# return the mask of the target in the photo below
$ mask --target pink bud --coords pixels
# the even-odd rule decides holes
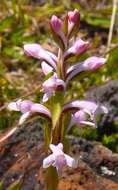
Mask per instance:
[[[76,8],[74,11],[70,11],[68,14],[68,36],[69,38],[73,36],[75,33],[76,35],[76,33],[78,30],[80,22],[80,14],[78,10]]]
[[[76,23],[80,17],[80,14],[78,10],[76,9],[73,11],[68,12],[68,18],[70,22]]]
[[[51,19],[51,25],[53,29],[56,33],[60,33],[62,25],[62,22],[57,16],[53,15]]]
[[[64,56],[65,58],[71,56],[72,54],[77,55],[81,54],[85,52],[89,46],[89,42],[88,41],[86,42],[80,39],[77,39],[77,40],[72,47],[70,47],[67,51],[67,53],[66,51]]]

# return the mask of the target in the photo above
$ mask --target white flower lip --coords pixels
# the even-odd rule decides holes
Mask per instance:
[[[63,166],[67,165],[68,166],[74,168],[77,166],[77,162],[71,157],[63,152],[63,144],[61,143],[57,144],[59,145],[50,144],[50,146],[49,146],[52,152],[52,154],[46,157],[43,161],[43,168],[47,168],[52,165],[52,166],[56,167],[58,174],[60,174],[62,170]]]

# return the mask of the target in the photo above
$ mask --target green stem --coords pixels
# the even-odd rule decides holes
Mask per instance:
[[[58,175],[56,170],[57,169],[51,166],[47,169],[46,174],[46,190],[57,190],[58,188],[58,187],[59,180]]]

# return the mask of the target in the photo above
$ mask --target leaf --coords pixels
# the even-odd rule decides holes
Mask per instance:
[[[21,180],[17,180],[11,184],[8,188],[7,190],[21,190]]]
[[[54,40],[61,49],[64,50],[65,49],[65,45],[62,39],[53,29],[50,23],[51,32]]]
[[[51,166],[51,167],[48,168],[46,174],[46,180],[47,190],[57,190],[58,186],[59,178],[58,180],[58,175],[56,169],[57,168],[55,168]]]
[[[44,136],[47,150],[49,147],[49,146],[51,138],[51,127],[50,127],[48,122],[45,121],[44,130]]]
[[[55,96],[52,96],[51,99],[51,103],[52,115],[52,119],[53,129],[54,129],[59,119],[61,113],[61,109],[63,101],[63,93],[61,92],[56,92]]]
[[[68,17],[66,16],[63,22],[63,31],[65,35],[66,37],[68,33]]]
[[[45,76],[44,81],[48,80],[49,78],[53,76],[54,72],[52,71],[50,72]]]
[[[3,186],[4,180],[1,180],[0,183],[0,190],[3,190]]]
[[[0,32],[2,32],[6,30],[11,29],[13,22],[14,19],[13,16],[9,16],[7,17],[0,22]]]

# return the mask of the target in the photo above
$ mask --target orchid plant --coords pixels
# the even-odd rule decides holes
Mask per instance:
[[[50,24],[51,29],[54,40],[57,44],[58,50],[57,55],[51,52],[42,48],[39,44],[28,44],[24,45],[24,50],[27,55],[41,60],[41,68],[43,73],[46,78],[42,85],[42,89],[41,89],[44,94],[42,99],[42,103],[34,103],[29,100],[24,100],[20,99],[15,102],[11,102],[8,106],[9,110],[20,111],[22,114],[19,121],[19,125],[22,125],[29,117],[35,113],[43,117],[47,118],[48,123],[44,129],[45,135],[45,141],[46,151],[47,157],[43,161],[43,168],[47,168],[47,173],[46,177],[48,190],[56,190],[58,187],[58,179],[62,172],[64,166],[75,167],[77,166],[77,161],[66,153],[68,152],[67,146],[67,142],[66,138],[67,134],[74,125],[79,126],[88,125],[93,127],[97,127],[97,116],[103,113],[107,113],[107,109],[105,106],[101,105],[96,102],[89,100],[74,100],[66,103],[66,97],[68,88],[71,80],[77,75],[85,76],[81,74],[87,73],[86,74],[96,70],[104,65],[107,59],[103,58],[94,56],[88,58],[84,61],[80,62],[77,62],[73,64],[69,61],[71,57],[79,58],[89,47],[90,43],[79,38],[75,38],[76,33],[78,32],[80,21],[80,14],[78,10],[69,11],[63,20],[59,19],[57,16],[53,15],[51,19]],[[55,180],[51,179],[52,175]],[[51,149],[52,153],[49,153]]]

